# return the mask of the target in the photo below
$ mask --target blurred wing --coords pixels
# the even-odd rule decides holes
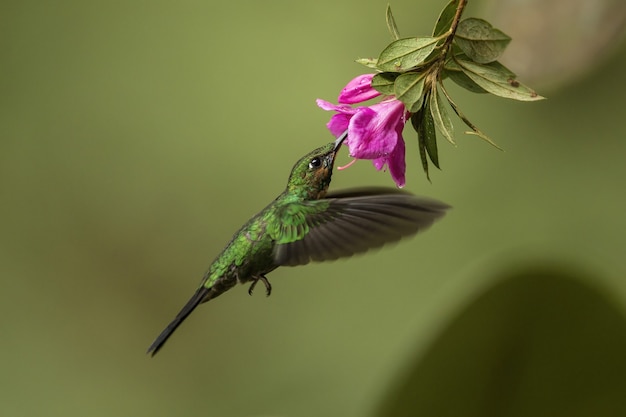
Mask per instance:
[[[369,188],[353,190],[330,194],[324,199],[299,203],[289,213],[287,209],[279,216],[281,225],[277,230],[274,256],[277,264],[289,266],[303,265],[313,261],[325,261],[352,256],[414,234],[429,227],[433,222],[444,215],[449,206],[438,201],[416,196],[396,189],[386,188]]]

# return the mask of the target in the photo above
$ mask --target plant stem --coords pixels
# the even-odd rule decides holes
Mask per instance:
[[[428,71],[429,75],[426,85],[428,87],[433,86],[438,82],[442,84],[441,74],[443,69],[453,42],[458,25],[460,21],[463,11],[467,4],[467,0],[459,0],[451,25],[445,40],[441,48],[441,52],[433,64]]]
[[[456,31],[462,15],[463,11],[467,4],[467,0],[459,0],[454,18],[453,19],[450,29],[450,33],[446,39],[442,48],[442,55],[445,59],[452,45]]]

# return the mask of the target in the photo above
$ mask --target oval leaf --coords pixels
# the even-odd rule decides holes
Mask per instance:
[[[388,3],[386,11],[386,21],[388,29],[391,35],[394,40],[398,40],[400,38],[396,23],[391,10],[391,7]]]
[[[492,27],[492,25],[483,19],[469,18],[460,22],[456,31],[455,40],[457,44],[470,59],[478,63],[487,63],[495,61],[500,57],[511,40],[511,38],[499,30]]]
[[[379,92],[384,95],[395,95],[394,87],[394,83],[399,74],[386,72],[376,74],[372,79],[371,83],[371,87],[375,89]]]
[[[447,92],[444,86],[442,84],[441,89],[446,99],[453,110],[457,115],[471,130],[464,133],[468,134],[472,134],[477,136],[486,141],[493,146],[501,150],[501,148],[497,145],[485,134],[481,131],[464,115],[456,104]]]
[[[448,59],[445,64],[444,69],[442,72],[442,79],[448,77],[458,85],[463,88],[469,91],[476,93],[487,93],[487,91],[478,85],[467,76],[463,72],[460,66],[452,59]]]
[[[493,65],[494,63],[485,65],[462,59],[457,59],[456,61],[464,73],[473,81],[488,92],[498,96],[523,101],[536,101],[544,98],[528,87],[517,81],[510,71],[500,64]]]
[[[430,182],[429,172],[427,151],[424,142],[424,137],[419,133],[421,128],[422,118],[422,111],[420,110],[419,112],[415,113],[411,116],[411,123],[414,129],[418,134],[418,147],[420,155],[420,159],[422,164],[423,170],[427,178]]]
[[[447,4],[441,12],[435,26],[433,30],[433,36],[435,37],[440,36],[450,29],[458,6],[458,0],[452,0]]]
[[[423,38],[406,38],[397,40],[388,45],[381,53],[378,59],[378,68],[382,71],[399,72],[403,72],[416,67],[426,59],[434,49],[437,43],[437,38],[425,37]]]
[[[377,59],[373,58],[360,58],[355,61],[356,62],[365,66],[372,69],[377,69]]]
[[[510,78],[515,78],[518,76],[508,68],[503,65],[500,62],[496,61],[495,62],[489,63],[488,66],[507,75]]]
[[[426,150],[430,159],[435,166],[439,168],[437,144],[436,141],[436,133],[434,121],[431,112],[430,107],[427,103],[424,107],[424,111],[422,121],[418,135],[423,137],[423,142]]]
[[[435,84],[434,83],[430,95],[430,101],[429,105],[433,120],[436,127],[451,144],[455,145],[453,137],[453,126],[444,104],[440,97]]]
[[[404,103],[408,111],[412,113],[416,113],[421,108],[423,101],[424,84],[425,78],[425,73],[418,73],[413,72],[402,74],[395,79],[394,90],[396,98]]]

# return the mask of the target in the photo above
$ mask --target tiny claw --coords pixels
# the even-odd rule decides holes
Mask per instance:
[[[253,291],[258,281],[258,279],[255,279],[251,284],[248,290],[248,294],[251,296],[253,295]]]
[[[259,275],[261,276],[254,276],[252,277],[253,281],[250,286],[248,290],[249,295],[252,296],[254,288],[258,282],[259,281],[263,282],[266,288],[266,296],[270,296],[272,290],[272,286],[264,275]]]
[[[346,165],[337,167],[338,170],[344,170],[348,168],[354,164],[357,160],[355,157],[352,161],[347,164]]]

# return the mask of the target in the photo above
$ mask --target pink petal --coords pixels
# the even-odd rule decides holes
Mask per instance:
[[[348,127],[348,136],[345,143],[350,148],[350,155],[359,159],[366,159],[361,157],[361,150],[367,142],[367,135],[370,133],[368,128],[372,119],[376,116],[376,112],[366,107],[361,107],[357,113],[351,118]]]
[[[380,93],[371,87],[371,82],[374,74],[363,74],[351,80],[340,93],[338,99],[338,103],[349,104],[354,104],[369,100],[380,95]]]
[[[391,99],[380,102],[370,106],[370,108],[380,114],[381,122],[385,123],[389,129],[395,129],[397,125],[401,123],[403,126],[406,122],[405,113],[405,108],[403,103],[395,99]]]
[[[350,154],[355,157],[361,159],[373,159],[386,156],[396,147],[397,135],[395,129],[380,129],[380,115],[375,112],[370,108],[361,108],[363,109],[350,119],[349,130],[349,137]]]
[[[351,117],[355,114],[357,110],[348,105],[336,105],[321,99],[317,99],[316,102],[318,106],[324,110],[337,112],[337,114],[333,115],[327,125],[328,128],[335,137],[339,137],[347,129]]]
[[[368,107],[359,107],[356,113],[350,121],[349,128],[349,140],[350,152],[352,156],[361,159],[375,159],[388,156],[395,149],[398,138],[401,133],[406,121],[405,115],[406,111],[404,105],[396,99],[381,102]]]
[[[398,187],[402,188],[405,184],[405,174],[406,170],[405,155],[405,144],[401,134],[398,139],[397,146],[391,154],[387,161],[392,178]]]
[[[379,158],[373,159],[372,162],[374,166],[378,171],[382,170],[385,166],[387,159],[387,157],[381,157]]]
[[[377,171],[388,168],[394,182],[400,187],[405,186],[405,173],[406,169],[405,154],[405,147],[402,132],[409,115],[403,103],[393,98],[372,105],[354,108],[346,104],[335,105],[324,100],[318,99],[316,104],[324,110],[337,112],[331,118],[327,125],[332,134],[338,138],[347,128],[348,134],[345,144],[349,147],[350,155],[358,159],[371,159]],[[351,84],[357,84],[363,80],[365,84],[372,79],[367,74],[356,78],[349,83],[345,90],[352,87],[351,93],[356,92]],[[357,97],[356,93],[351,97]],[[362,88],[362,92],[367,90]]]
[[[348,107],[349,109],[349,106],[341,105],[335,105],[322,99],[317,99],[316,102],[317,105],[324,110],[329,111],[340,111]]]
[[[330,132],[337,138],[341,135],[348,129],[350,120],[352,116],[347,114],[337,113],[331,117],[330,121],[326,125]],[[346,145],[349,139],[349,137],[346,141]]]

